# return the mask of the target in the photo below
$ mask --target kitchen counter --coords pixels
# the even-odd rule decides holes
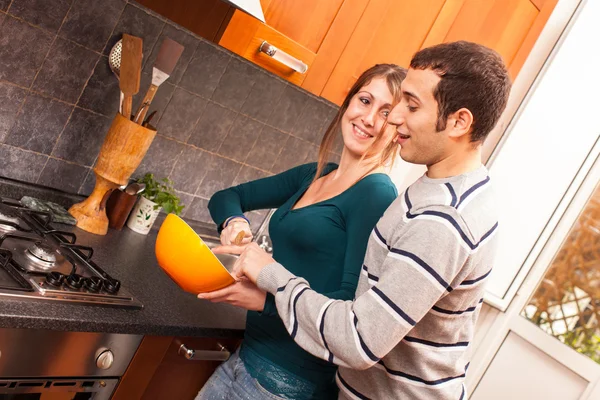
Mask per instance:
[[[94,247],[93,261],[109,274],[120,281],[145,307],[140,310],[124,309],[100,306],[92,306],[52,301],[40,301],[22,300],[4,297],[0,299],[0,327],[119,333],[170,336],[222,337],[241,337],[245,324],[245,310],[225,304],[215,304],[197,299],[194,295],[184,292],[159,268],[155,257],[154,248],[156,237],[161,221],[157,221],[152,230],[147,236],[136,233],[125,227],[122,231],[109,230],[106,236],[93,235],[73,226],[54,224],[57,228],[76,233],[78,243]],[[25,194],[44,198],[42,193],[21,193],[10,192],[0,183],[0,194],[18,199]]]

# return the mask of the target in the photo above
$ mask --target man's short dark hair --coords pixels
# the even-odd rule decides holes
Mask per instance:
[[[438,120],[436,126],[437,131],[445,129],[448,116],[462,108],[468,108],[474,117],[471,134],[471,142],[483,142],[498,121],[507,104],[511,83],[506,67],[500,55],[493,50],[479,44],[463,41],[435,45],[417,52],[413,57],[410,64],[411,69],[431,69],[442,78],[434,91],[434,96],[438,103]]]

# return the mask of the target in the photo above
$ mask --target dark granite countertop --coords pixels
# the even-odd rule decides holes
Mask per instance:
[[[73,232],[77,235],[77,243],[92,246],[94,250],[93,260],[110,275],[119,280],[145,306],[141,311],[98,306],[91,306],[50,301],[21,300],[4,297],[0,299],[0,327],[139,334],[148,335],[214,337],[242,337],[245,321],[245,311],[236,307],[199,300],[193,295],[182,291],[160,268],[155,259],[154,246],[160,221],[157,221],[149,235],[142,235],[125,228],[121,231],[110,230],[106,236],[93,235],[75,227],[64,225],[57,226]],[[44,193],[9,189],[0,181],[0,195],[19,199],[24,194],[45,198]],[[53,201],[60,200],[53,196]]]

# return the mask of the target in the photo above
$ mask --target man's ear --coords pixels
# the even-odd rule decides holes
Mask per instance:
[[[458,138],[470,133],[474,119],[472,113],[466,108],[461,108],[454,113],[449,116],[448,121],[448,128],[450,128],[448,132],[449,136],[454,138]]]

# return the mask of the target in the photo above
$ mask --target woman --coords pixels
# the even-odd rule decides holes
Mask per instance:
[[[221,229],[221,244],[248,243],[252,240],[251,230],[243,212],[258,209],[277,208],[271,219],[269,229],[274,251],[273,257],[295,274],[306,278],[315,290],[335,299],[353,299],[370,232],[378,220],[397,195],[396,188],[382,169],[393,161],[397,147],[392,141],[393,132],[385,129],[387,115],[400,97],[400,84],[407,71],[395,65],[381,64],[366,70],[354,84],[324,136],[320,147],[318,163],[302,165],[275,176],[254,181],[218,192],[211,199],[208,206],[213,219]],[[222,290],[197,296],[217,302],[223,301],[249,309],[244,340],[239,351],[218,368],[199,394],[196,400],[231,399],[337,399],[337,389],[334,379],[336,367],[305,352],[292,339],[279,318],[271,295],[267,295],[250,283],[242,281]],[[344,145],[339,165],[326,162],[326,158],[340,130]]]

